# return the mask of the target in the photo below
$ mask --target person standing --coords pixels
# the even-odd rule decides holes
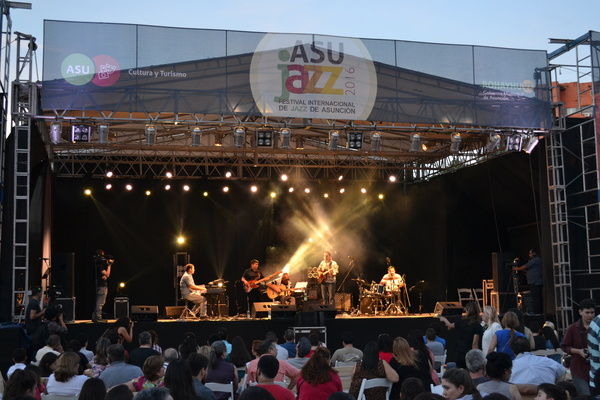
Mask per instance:
[[[26,309],[25,316],[25,328],[28,334],[32,336],[39,327],[41,323],[41,318],[44,316],[46,309],[42,309],[40,303],[43,291],[40,286],[32,288],[32,294],[30,298]]]
[[[180,290],[182,298],[193,302],[197,306],[194,308],[199,308],[199,318],[207,318],[207,299],[201,294],[206,292],[206,289],[204,285],[195,285],[193,277],[195,271],[195,267],[192,263],[185,266],[185,271],[180,280]]]
[[[317,268],[318,280],[321,285],[321,291],[323,304],[334,304],[336,287],[336,276],[339,271],[339,265],[333,260],[329,251],[324,251],[324,258]]]
[[[107,322],[102,319],[102,309],[106,301],[108,290],[107,280],[110,276],[112,266],[115,260],[110,256],[105,255],[104,251],[98,248],[95,252],[94,259],[96,283],[96,303],[94,312],[92,315],[92,322]]]
[[[258,286],[255,282],[263,278],[263,276],[259,268],[259,261],[253,258],[250,262],[250,268],[246,269],[243,274],[241,279],[244,285],[244,288],[247,294],[248,306],[248,313],[252,312],[252,307],[254,303],[260,301],[261,294],[260,290]]]
[[[588,345],[588,330],[592,321],[595,316],[595,309],[596,305],[594,299],[585,299],[579,303],[579,314],[581,318],[567,328],[566,333],[561,345],[561,349],[567,354],[572,355],[570,369],[573,383],[576,388],[579,395],[590,395],[589,379],[590,369]]]
[[[530,287],[532,302],[532,308],[531,312],[534,314],[542,314],[543,306],[542,292],[543,284],[543,267],[541,259],[537,254],[537,250],[533,248],[529,250],[529,261],[521,267],[512,267],[513,271],[527,270],[527,283]]]

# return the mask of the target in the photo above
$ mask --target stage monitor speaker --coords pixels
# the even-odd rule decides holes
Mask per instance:
[[[251,314],[252,318],[268,318],[271,310],[272,303],[270,302],[254,302],[253,305]]]
[[[55,304],[59,305],[62,313],[64,322],[75,322],[75,306],[76,300],[73,296],[72,298],[57,298]]]
[[[324,314],[321,312],[297,312],[295,318],[295,327],[313,327],[324,326],[325,324]]]
[[[339,311],[345,312],[350,311],[352,307],[352,294],[348,293],[336,293],[335,296],[335,306],[336,310],[341,310]]]
[[[129,298],[127,297],[115,297],[114,300],[114,318],[129,317]]]
[[[158,306],[135,306],[131,305],[131,319],[136,322],[156,322],[158,319]]]
[[[447,317],[450,316],[461,316],[463,312],[463,308],[459,302],[437,302],[434,309],[434,314]]]
[[[165,306],[165,318],[172,319],[176,319],[180,317],[186,307],[187,306]]]
[[[59,286],[62,288],[60,298],[71,298],[75,296],[74,289],[75,284],[74,281],[74,276],[75,254],[72,252],[66,252],[64,253],[57,253],[52,257],[51,280],[52,285]]]
[[[275,305],[275,304],[271,306],[271,319],[273,320],[290,319],[294,319],[296,314],[296,305]]]
[[[325,319],[335,319],[335,317],[337,313],[335,306],[327,304],[328,305],[320,304],[311,304],[308,311],[311,312],[315,312],[315,311],[324,313],[323,314]]]

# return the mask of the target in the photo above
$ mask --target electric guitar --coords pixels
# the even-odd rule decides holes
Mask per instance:
[[[283,294],[294,291],[294,288],[288,288],[284,285],[282,284],[278,285],[275,284],[267,286],[267,294],[270,299],[274,299]],[[278,292],[274,289],[273,289],[272,285],[273,286],[277,287],[280,291]]]
[[[319,275],[317,279],[318,284],[321,284],[326,278],[329,273],[334,271],[335,269],[335,267],[331,266],[327,270],[323,272],[319,272]]]
[[[263,278],[250,281],[249,281],[245,284],[244,285],[244,289],[246,293],[247,293],[254,289],[258,288],[258,285],[262,282],[272,279],[273,277],[282,273],[282,271],[279,271],[275,273]]]

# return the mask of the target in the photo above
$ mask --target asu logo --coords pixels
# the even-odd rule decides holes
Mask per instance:
[[[366,119],[371,112],[376,96],[377,82],[374,64],[367,49],[359,39],[331,37],[321,37],[310,35],[267,34],[258,45],[252,59],[250,74],[250,79],[253,96],[260,110],[264,115],[300,117],[305,118],[327,118]]]
[[[72,85],[81,86],[91,82],[98,86],[110,86],[118,80],[120,75],[120,68],[119,64],[113,57],[105,55],[99,55],[91,59],[87,56],[79,53],[75,53],[66,57],[61,64],[61,72],[64,79]]]

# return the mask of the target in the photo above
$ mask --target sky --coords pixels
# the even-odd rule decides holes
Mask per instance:
[[[94,2],[87,0],[20,0],[32,3],[32,10],[11,9],[13,31],[32,35],[43,44],[43,19],[92,22],[126,23],[172,27],[287,33],[309,33],[364,38],[387,39],[437,43],[474,45],[554,51],[559,45],[548,43],[548,38],[575,39],[591,30],[600,31],[600,0],[581,0],[577,2],[550,0],[506,0],[500,1],[478,0],[423,0],[419,1],[393,0],[363,1],[353,0],[304,0],[300,2],[284,0],[171,0],[105,0]],[[41,76],[41,52],[38,52],[38,71]]]

